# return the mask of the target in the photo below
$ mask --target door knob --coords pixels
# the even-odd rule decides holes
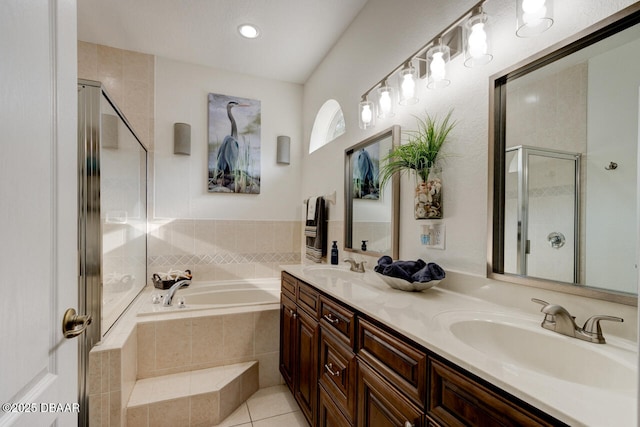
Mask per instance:
[[[64,337],[68,339],[75,337],[83,333],[86,329],[91,323],[92,319],[90,315],[78,315],[74,308],[68,308],[65,313],[62,320],[62,329]]]

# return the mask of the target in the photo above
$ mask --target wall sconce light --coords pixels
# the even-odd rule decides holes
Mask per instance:
[[[184,123],[174,123],[174,154],[185,155],[190,155],[191,151],[191,125]]]
[[[391,86],[389,86],[387,80],[385,80],[380,88],[377,89],[378,97],[378,106],[377,110],[378,114],[378,118],[384,119],[385,118],[390,118],[395,116],[395,106],[396,100],[395,89]]]
[[[465,56],[464,65],[470,68],[476,66],[488,64],[493,59],[493,55],[491,54],[488,22],[488,15],[482,11],[482,7],[478,7],[464,24],[464,52]]]
[[[277,164],[290,164],[290,137],[286,136],[277,136]]]
[[[365,130],[371,128],[375,126],[375,117],[376,117],[374,104],[365,96],[363,96],[359,105],[359,115],[358,113],[359,121],[359,128]]]
[[[553,0],[517,0],[516,6],[517,20],[516,35],[519,37],[531,37],[542,33],[549,29],[553,24]]]
[[[402,105],[411,105],[416,104],[419,100],[416,95],[417,77],[417,71],[409,61],[402,69],[399,74],[399,97],[400,95],[399,104]]]
[[[446,78],[446,65],[450,59],[450,49],[447,45],[443,44],[442,39],[438,38],[435,42],[434,46],[427,51],[428,75],[428,81],[427,88],[434,89],[443,88],[449,85],[451,81]]]

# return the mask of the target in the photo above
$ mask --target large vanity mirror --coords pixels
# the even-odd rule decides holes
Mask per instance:
[[[637,240],[638,232],[637,185],[640,97],[640,7],[636,4],[564,42],[492,78],[492,105],[490,153],[490,196],[489,276],[495,278],[633,305],[637,305]]]
[[[380,164],[392,148],[400,144],[400,126],[397,125],[364,140],[345,150],[345,250],[373,256],[389,255],[396,260],[399,255],[398,221],[399,213],[399,177],[395,176],[381,189],[379,183],[379,174]]]

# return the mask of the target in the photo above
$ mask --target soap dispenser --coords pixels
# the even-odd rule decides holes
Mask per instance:
[[[338,252],[337,241],[333,241],[332,247],[331,250],[331,264],[334,265],[338,265],[338,257],[339,259]]]
[[[367,244],[368,240],[362,240],[361,250],[364,251],[368,250],[367,249]]]

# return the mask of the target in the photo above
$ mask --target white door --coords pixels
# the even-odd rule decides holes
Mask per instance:
[[[63,314],[68,307],[77,307],[77,107],[76,0],[1,0],[0,5],[0,393],[0,426],[72,426],[77,424],[77,362],[78,340],[63,338],[61,327]]]

